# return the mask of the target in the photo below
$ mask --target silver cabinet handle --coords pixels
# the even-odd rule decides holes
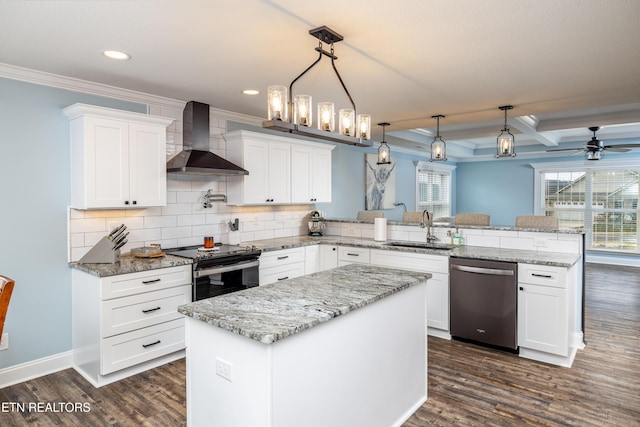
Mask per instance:
[[[216,267],[208,269],[194,271],[193,274],[194,278],[198,278],[209,275],[244,269],[259,266],[259,259],[254,261],[250,261],[244,262],[222,267]]]
[[[476,267],[460,265],[451,265],[451,269],[460,271],[480,274],[493,275],[513,276],[515,271],[511,270],[494,269],[486,268]]]

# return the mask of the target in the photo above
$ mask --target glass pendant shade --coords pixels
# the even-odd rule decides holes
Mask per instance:
[[[312,126],[312,97],[309,95],[296,95],[294,98],[294,122],[299,125],[308,127]]]
[[[341,109],[338,114],[339,118],[339,130],[342,135],[351,136],[355,136],[355,113],[353,109]]]
[[[367,114],[360,114],[357,121],[358,125],[358,134],[355,136],[364,140],[369,140],[371,137],[371,116]]]
[[[378,156],[377,163],[378,165],[387,164],[391,164],[390,157],[390,148],[385,141],[385,129],[390,123],[385,122],[377,124],[383,127],[383,138],[378,150]]]
[[[504,127],[500,134],[497,138],[496,153],[496,158],[507,157],[516,157],[515,148],[515,140],[514,136],[510,132],[507,123],[507,111],[514,108],[512,106],[508,105],[499,107],[500,110],[504,111]]]
[[[277,85],[269,86],[267,91],[268,113],[268,120],[277,120],[288,121],[288,92],[286,86]]]
[[[320,130],[333,132],[335,128],[335,121],[334,104],[331,102],[318,102],[318,129]]]
[[[439,119],[446,117],[442,115],[436,115],[431,118],[436,118],[437,122],[437,131],[436,136],[431,143],[430,152],[430,161],[447,161],[446,143],[441,137],[439,133]]]

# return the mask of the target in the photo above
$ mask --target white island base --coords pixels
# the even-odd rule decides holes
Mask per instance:
[[[401,426],[427,399],[426,281],[370,304],[268,345],[186,316],[187,374],[187,426],[315,427],[363,426],[374,427]],[[217,374],[216,369],[228,376],[230,381]]]

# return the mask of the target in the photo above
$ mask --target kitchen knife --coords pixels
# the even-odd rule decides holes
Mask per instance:
[[[111,240],[113,240],[112,238],[119,233],[124,229],[127,227],[123,224],[121,224],[121,225],[115,228],[109,233],[107,237]]]
[[[128,236],[129,232],[127,232],[120,235],[113,239],[112,243],[113,243],[115,247],[118,244]]]
[[[119,249],[127,243],[128,241],[129,240],[125,239],[121,241],[112,249],[114,251]]]
[[[110,238],[111,241],[115,241],[119,239],[122,236],[126,229],[126,226],[124,226],[115,234]]]

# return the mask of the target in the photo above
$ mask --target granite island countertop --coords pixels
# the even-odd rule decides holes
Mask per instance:
[[[359,264],[351,264],[345,266],[300,277],[285,280],[179,306],[178,311],[185,315],[242,336],[267,344],[272,343],[310,328],[367,305],[431,278],[431,274],[406,271]]]
[[[192,264],[192,260],[182,257],[166,254],[162,257],[152,258],[139,258],[129,254],[121,256],[119,261],[113,264],[82,263],[74,262],[69,263],[70,267],[80,270],[98,277],[104,277],[124,274],[185,265]]]
[[[407,252],[477,259],[555,266],[568,268],[572,266],[580,259],[581,255],[565,253],[515,249],[505,249],[475,246],[462,246],[447,250],[441,249],[432,249],[412,247],[393,246],[389,244],[398,241],[390,240],[381,242],[366,238],[335,236],[293,236],[246,242],[242,244],[255,246],[265,252],[298,247],[302,247],[317,244],[341,245],[393,251]]]

